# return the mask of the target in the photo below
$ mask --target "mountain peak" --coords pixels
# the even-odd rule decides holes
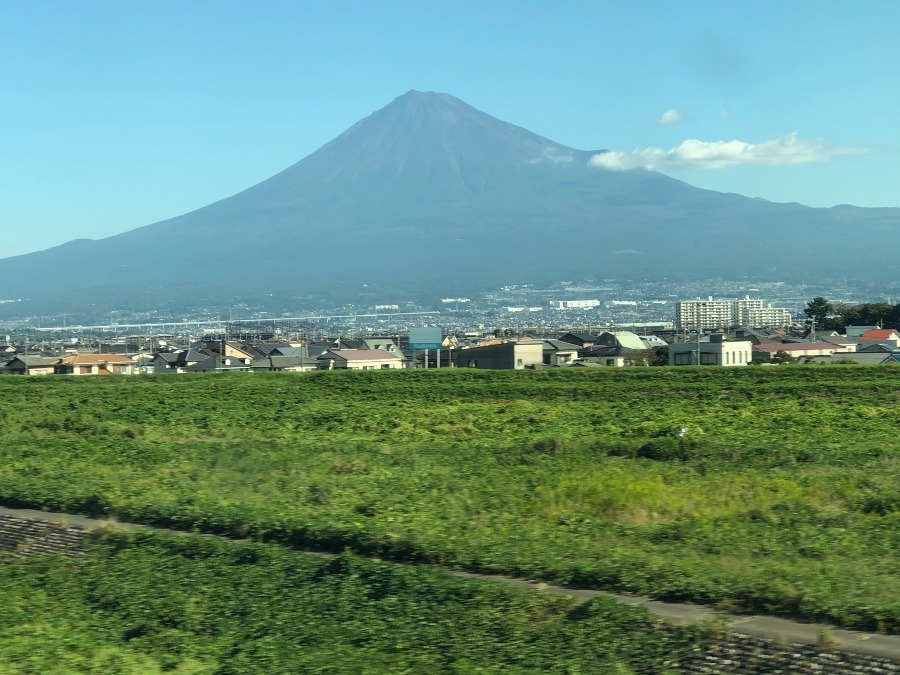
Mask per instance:
[[[400,173],[415,171],[429,175],[436,180],[439,175],[445,178],[464,170],[469,174],[465,181],[469,187],[484,183],[489,174],[506,169],[546,163],[571,163],[578,152],[572,149],[491,116],[446,93],[427,91],[409,90],[384,107],[360,121],[301,163],[327,163],[329,167],[349,168],[354,175],[388,170],[381,178],[392,181]]]

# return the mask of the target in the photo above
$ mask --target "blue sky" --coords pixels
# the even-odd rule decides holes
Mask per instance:
[[[900,206],[900,3],[895,0],[760,2],[477,2],[216,2],[0,1],[0,258],[29,252],[81,237],[100,238],[187,212],[247,188],[298,161],[357,121],[410,89],[445,91],[488,113],[574,148],[612,150],[606,168],[651,167],[700,187],[816,206]]]

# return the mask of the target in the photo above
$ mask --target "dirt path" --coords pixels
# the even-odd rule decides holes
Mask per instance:
[[[449,570],[443,570],[448,574],[465,579],[483,579],[543,592],[569,596],[583,602],[597,596],[612,598],[625,604],[643,607],[657,617],[674,624],[695,623],[706,619],[717,618],[726,621],[732,632],[754,637],[807,645],[816,644],[821,630],[826,629],[837,642],[836,650],[888,659],[900,663],[900,636],[887,635],[835,628],[824,624],[808,623],[761,615],[724,613],[708,606],[680,603],[661,602],[647,597],[631,596],[595,590],[570,588],[522,579]],[[152,529],[182,536],[190,534],[183,531],[154,528],[144,525],[89,518],[84,516],[27,509],[13,509],[0,507],[0,515],[58,524],[90,531],[105,527],[116,527],[129,530]],[[326,556],[331,554],[314,551],[302,551]]]

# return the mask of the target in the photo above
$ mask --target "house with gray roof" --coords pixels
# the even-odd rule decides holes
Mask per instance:
[[[545,339],[543,342],[543,365],[548,366],[567,366],[572,364],[578,357],[579,347],[574,344],[560,340],[552,339]]]
[[[274,353],[269,356],[255,360],[249,365],[254,372],[264,371],[291,372],[304,372],[317,370],[319,368],[318,359],[304,356],[295,356],[279,355]]]
[[[54,374],[55,366],[60,363],[60,358],[20,354],[8,360],[2,368],[0,368],[0,373],[7,374],[36,375],[45,375]]]
[[[460,349],[454,352],[455,365],[460,368],[501,369],[510,369],[519,370],[527,368],[539,368],[543,366],[544,354],[544,341],[538,340],[513,340],[492,344]]]

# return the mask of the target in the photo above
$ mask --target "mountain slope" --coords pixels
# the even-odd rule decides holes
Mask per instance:
[[[410,91],[358,123],[308,157],[257,186],[193,212],[98,241],[80,240],[46,251],[0,260],[0,283],[9,296],[28,297],[39,303],[87,302],[149,306],[183,292],[215,303],[237,294],[250,300],[270,294],[272,287],[351,300],[364,284],[391,292],[425,296],[470,291],[494,284],[614,275],[703,277],[751,275],[787,278],[800,267],[805,275],[839,269],[842,274],[897,275],[894,252],[900,244],[900,209],[814,209],[698,189],[661,174],[642,171],[612,172],[587,165],[594,152],[574,150],[482,113],[450,95]]]

